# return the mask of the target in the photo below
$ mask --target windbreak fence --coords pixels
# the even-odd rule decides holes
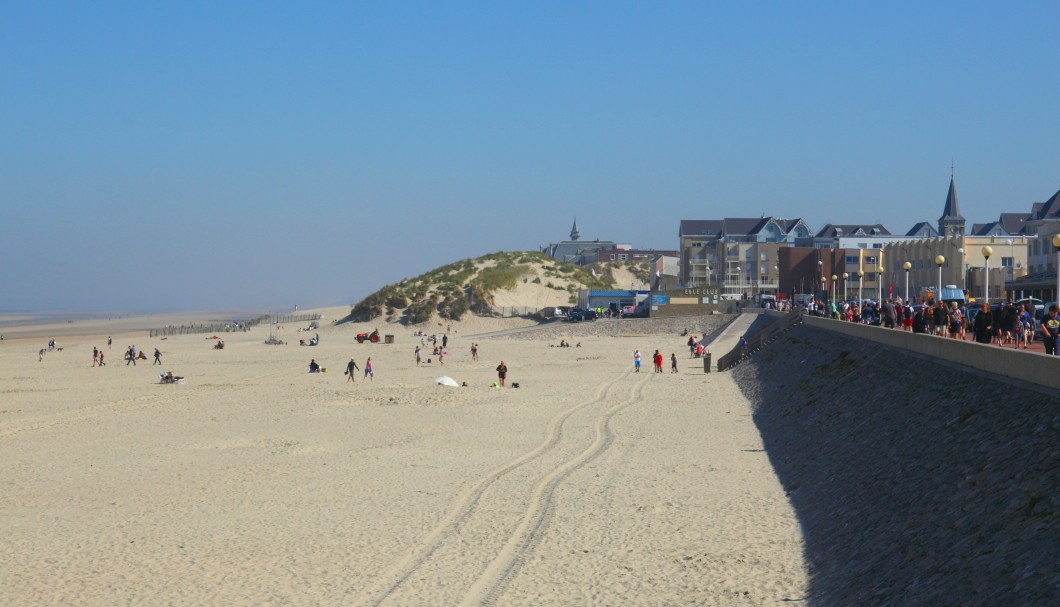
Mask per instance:
[[[218,322],[188,325],[170,326],[150,330],[149,334],[151,338],[155,337],[211,333],[247,332],[253,326],[264,323],[269,324],[281,324],[312,321],[321,319],[321,314],[290,314],[288,315],[265,315],[249,320],[218,321]]]

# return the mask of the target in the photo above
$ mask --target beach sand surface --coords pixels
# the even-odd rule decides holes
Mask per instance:
[[[808,585],[798,522],[761,446],[748,403],[726,373],[705,374],[677,334],[637,334],[634,323],[620,338],[570,330],[579,348],[557,348],[555,339],[534,339],[522,320],[474,319],[417,328],[450,333],[444,366],[426,347],[419,368],[412,353],[421,340],[408,328],[380,324],[379,330],[394,335],[395,344],[356,344],[354,335],[375,325],[322,323],[320,331],[298,332],[299,326],[271,327],[288,345],[265,346],[270,327],[222,335],[227,348],[215,351],[207,334],[158,339],[105,326],[97,335],[53,335],[64,348],[36,360],[42,339],[7,340],[0,348],[0,503],[5,542],[0,543],[0,584],[5,604],[22,605],[759,605],[800,601]],[[149,354],[160,348],[163,365],[126,365],[120,354],[132,343]],[[352,356],[361,368],[371,356],[376,377],[348,382],[342,371]],[[501,360],[509,367],[508,388],[490,388]],[[652,373],[650,355],[657,347],[667,356],[663,373]],[[719,337],[715,358],[736,342],[739,328]],[[92,346],[104,347],[108,365],[92,367]],[[186,377],[177,385],[160,385],[160,370]],[[469,387],[439,387],[433,380],[444,374]],[[646,355],[641,373],[633,373],[632,350]],[[316,348],[295,345],[318,332],[322,341]],[[323,374],[306,373],[310,357],[327,369]],[[669,353],[678,355],[679,373],[670,374]],[[472,342],[479,345],[480,361],[470,359]],[[341,318],[342,309],[329,309],[324,319]],[[115,333],[113,350],[100,339]]]

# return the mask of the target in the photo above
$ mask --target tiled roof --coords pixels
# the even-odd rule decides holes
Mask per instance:
[[[936,237],[939,235],[937,229],[927,222],[919,222],[912,227],[904,236],[911,236]]]
[[[681,220],[679,228],[679,237],[684,236],[707,235],[720,235],[723,227],[723,220]]]
[[[862,225],[854,224],[827,224],[817,233],[816,237],[821,238],[847,237],[860,235],[873,236],[889,236],[892,234],[881,224],[866,224]]]
[[[1021,234],[1025,233],[1025,222],[1031,218],[1030,213],[1002,213],[999,218],[999,222],[1008,234]]]

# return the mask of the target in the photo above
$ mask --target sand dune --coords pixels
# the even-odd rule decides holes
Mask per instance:
[[[526,605],[760,605],[800,599],[807,588],[799,528],[751,421],[749,405],[727,374],[704,374],[678,335],[581,336],[582,348],[554,348],[553,334],[477,338],[473,334],[523,326],[526,322],[481,320],[452,324],[446,364],[414,365],[413,350],[419,339],[409,329],[379,328],[395,335],[395,344],[356,344],[352,337],[367,325],[322,326],[319,347],[299,347],[297,327],[283,327],[287,346],[266,346],[267,328],[225,335],[228,348],[214,351],[205,335],[154,340],[122,333],[103,368],[91,367],[91,350],[100,337],[65,336],[62,350],[37,361],[38,339],[6,341],[0,349],[0,459],[5,490],[0,496],[6,541],[0,546],[0,585],[9,604],[159,605]],[[649,354],[657,348],[679,356],[681,373],[632,372],[632,350]],[[131,342],[148,352],[160,347],[164,365],[124,365],[119,352]],[[348,383],[342,371],[352,355],[360,366],[372,356],[376,379]],[[519,388],[489,388],[501,359]],[[182,385],[159,385],[160,368],[187,377]],[[470,385],[466,389],[435,386],[432,378],[443,374]],[[311,356],[328,369],[319,375],[304,372]],[[479,343],[480,361],[470,360],[471,342]]]

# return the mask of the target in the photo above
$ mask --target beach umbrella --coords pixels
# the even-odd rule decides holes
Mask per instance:
[[[436,384],[441,385],[455,387],[459,387],[459,383],[447,376],[441,376],[434,379]]]

